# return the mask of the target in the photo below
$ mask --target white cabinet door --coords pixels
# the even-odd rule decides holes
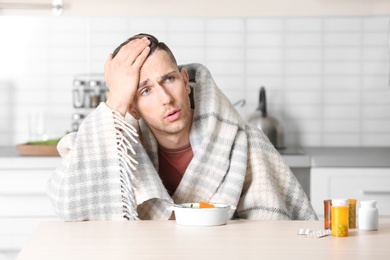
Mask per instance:
[[[324,207],[322,202],[327,199],[346,198],[352,198],[357,199],[357,210],[360,206],[360,200],[376,200],[380,216],[390,216],[390,168],[311,168],[310,178],[311,182],[311,202],[316,212],[319,216],[323,216]]]
[[[54,170],[8,170],[1,172],[0,177],[0,216],[5,217],[51,217],[55,215],[52,205],[47,195],[46,188],[47,181]]]
[[[16,256],[32,234],[34,229],[40,221],[47,220],[55,220],[57,219],[50,201],[47,195],[46,188],[50,176],[54,171],[54,167],[53,169],[46,167],[22,168],[25,166],[24,160],[17,163],[12,164],[13,167],[7,167],[0,165],[0,181],[0,260],[11,260],[16,258]]]

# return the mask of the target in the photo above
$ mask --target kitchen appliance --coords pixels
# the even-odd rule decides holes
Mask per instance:
[[[81,74],[74,77],[72,93],[73,105],[75,110],[72,116],[72,131],[77,131],[83,119],[95,108],[101,103],[99,102],[106,102],[108,93],[108,88],[104,80],[104,74]]]
[[[253,113],[248,119],[249,123],[256,126],[262,130],[266,135],[275,148],[280,149],[285,149],[284,138],[284,129],[281,123],[274,117],[268,116],[267,112],[266,95],[265,88],[262,86],[260,90],[259,99],[259,106],[256,112]]]

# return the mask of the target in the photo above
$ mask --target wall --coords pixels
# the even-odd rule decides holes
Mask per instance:
[[[285,127],[287,145],[324,146],[390,146],[389,33],[389,16],[276,17],[132,17],[122,16],[90,17],[1,16],[0,21],[0,122],[0,145],[9,145],[24,142],[28,139],[28,113],[36,111],[44,111],[49,137],[61,136],[70,129],[72,109],[71,89],[74,75],[84,73],[103,73],[103,65],[108,53],[129,36],[139,32],[150,32],[168,44],[176,55],[179,63],[199,62],[208,66],[214,76],[217,83],[233,102],[243,98],[247,100],[247,106],[237,109],[245,117],[256,109],[260,85],[266,87],[269,113],[281,120]]]

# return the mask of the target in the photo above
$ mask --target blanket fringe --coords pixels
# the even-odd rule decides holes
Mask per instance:
[[[123,217],[129,220],[139,220],[138,215],[136,209],[136,204],[134,192],[135,186],[137,180],[133,173],[136,169],[135,165],[139,163],[130,155],[129,150],[134,156],[136,153],[131,144],[129,139],[135,143],[139,143],[135,137],[139,137],[138,136],[136,129],[125,120],[118,112],[113,110],[112,112],[114,123],[116,130],[115,130],[117,142],[117,146],[119,158],[121,175],[120,176],[122,184],[121,186],[122,200]]]

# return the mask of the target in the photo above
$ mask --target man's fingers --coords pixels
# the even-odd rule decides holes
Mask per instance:
[[[137,68],[138,69],[140,68],[145,61],[150,51],[150,48],[151,47],[147,46],[136,59],[133,64],[133,66]]]
[[[120,64],[124,64],[126,66],[131,66],[137,58],[142,52],[145,48],[147,46],[151,43],[150,42],[146,37],[145,39],[136,39],[131,41],[121,48],[117,54],[114,58],[114,60]]]
[[[145,48],[149,46],[150,42],[147,38],[142,38],[144,39],[140,39],[133,45],[125,46],[128,47],[129,55],[127,56],[126,63],[127,64],[131,66],[138,58],[143,52],[145,49]]]

